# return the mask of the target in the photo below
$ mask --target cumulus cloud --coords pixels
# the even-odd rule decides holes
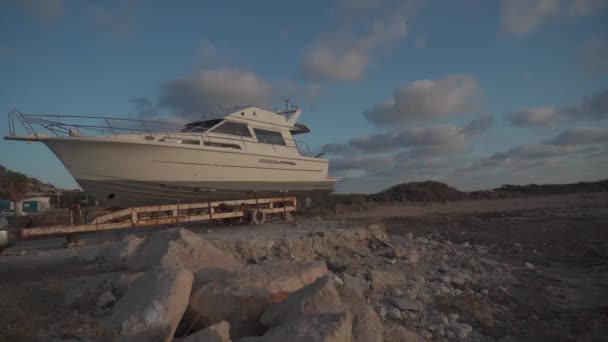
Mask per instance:
[[[572,153],[576,150],[567,146],[560,146],[549,144],[528,144],[526,145],[517,146],[504,152],[498,152],[493,154],[486,160],[487,164],[507,164],[516,160],[529,160],[546,158],[558,156],[563,156],[568,153]]]
[[[378,126],[386,126],[421,121],[430,121],[477,111],[481,108],[483,92],[474,76],[468,75],[449,75],[443,79],[431,80],[417,80],[412,83],[403,85],[395,90],[392,97],[368,110],[364,114],[367,119]]]
[[[544,24],[559,16],[566,15],[573,17],[581,17],[600,13],[608,8],[608,0],[511,0],[502,0],[501,11],[501,23],[503,30],[511,34],[518,35],[525,35],[534,31]]]
[[[336,5],[336,17],[340,24],[336,29],[322,34],[303,52],[303,59],[300,65],[300,72],[304,78],[318,81],[339,82],[349,82],[361,80],[372,62],[374,57],[379,51],[389,49],[406,37],[408,31],[407,18],[413,10],[410,1],[382,1],[359,0],[355,1],[338,1]]]
[[[608,35],[591,38],[583,43],[582,47],[578,50],[578,56],[581,66],[586,74],[594,76],[608,73]]]
[[[574,0],[570,2],[569,14],[576,16],[583,16],[590,15],[595,13],[600,12],[608,8],[608,0]]]
[[[556,125],[561,120],[560,115],[554,108],[548,107],[530,107],[528,108],[522,108],[512,113],[508,114],[509,119],[513,125],[525,127],[548,127]]]
[[[520,109],[508,114],[507,117],[513,125],[525,127],[549,127],[568,122],[586,120],[602,120],[608,118],[608,89],[599,92],[583,99],[579,104],[557,108],[549,107],[528,107]]]
[[[362,151],[371,152],[392,151],[401,149],[405,147],[424,146],[431,146],[464,144],[466,140],[465,132],[462,127],[450,126],[436,126],[438,127],[419,128],[421,127],[412,128],[399,132],[391,132],[356,138],[350,141],[350,145]]]
[[[19,5],[20,5],[25,12],[31,16],[36,20],[41,23],[46,24],[50,24],[54,23],[58,21],[63,17],[64,11],[64,5],[63,0],[20,0],[14,2]]]
[[[201,70],[182,78],[165,82],[161,87],[159,102],[160,106],[168,108],[178,115],[188,117],[199,116],[206,113],[217,112],[220,106],[230,107],[236,104],[266,106],[272,102],[272,85],[266,80],[251,72],[235,68],[229,69]]]
[[[501,21],[504,30],[512,34],[521,35],[531,32],[552,17],[558,14],[559,10],[559,0],[502,0]]]
[[[436,155],[442,151],[454,151],[465,145],[469,140],[486,130],[492,125],[492,116],[485,116],[473,120],[464,127],[448,125],[441,126],[421,127],[413,127],[398,131],[389,131],[376,134],[357,137],[352,139],[345,144],[339,144],[333,143],[322,146],[322,151],[328,153],[336,155],[341,154],[354,154],[364,152],[371,152],[376,153],[402,150],[406,148],[417,149],[417,151]]]
[[[594,127],[592,128],[575,128],[566,130],[555,137],[547,141],[547,143],[561,146],[576,145],[603,144],[608,144],[608,128]]]
[[[377,170],[381,170],[386,168],[390,168],[394,162],[394,157],[390,156],[356,156],[352,157],[344,157],[333,159],[330,164],[331,171],[361,170],[368,171]]]

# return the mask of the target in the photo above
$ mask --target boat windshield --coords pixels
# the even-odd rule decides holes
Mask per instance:
[[[220,119],[216,119],[212,120],[202,121],[193,122],[186,124],[184,128],[180,132],[187,133],[204,132],[211,128],[217,124],[221,121],[223,120]]]

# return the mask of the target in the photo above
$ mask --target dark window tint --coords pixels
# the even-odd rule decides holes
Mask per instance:
[[[254,131],[256,135],[259,142],[263,143],[279,145],[286,145],[281,133],[279,132],[260,129],[255,129],[254,127]]]
[[[251,137],[250,132],[246,124],[239,123],[226,121],[220,125],[213,130],[213,132],[218,133],[228,134],[240,136]]]

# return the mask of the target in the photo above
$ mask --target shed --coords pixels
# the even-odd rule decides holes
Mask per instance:
[[[37,197],[33,197],[22,200],[22,211],[25,215],[41,213],[50,209],[50,197],[44,196]]]

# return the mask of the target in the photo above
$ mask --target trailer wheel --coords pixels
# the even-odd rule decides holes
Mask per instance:
[[[255,209],[251,214],[251,222],[257,225],[260,225],[264,223],[266,218],[266,216],[265,212],[259,209]]]

